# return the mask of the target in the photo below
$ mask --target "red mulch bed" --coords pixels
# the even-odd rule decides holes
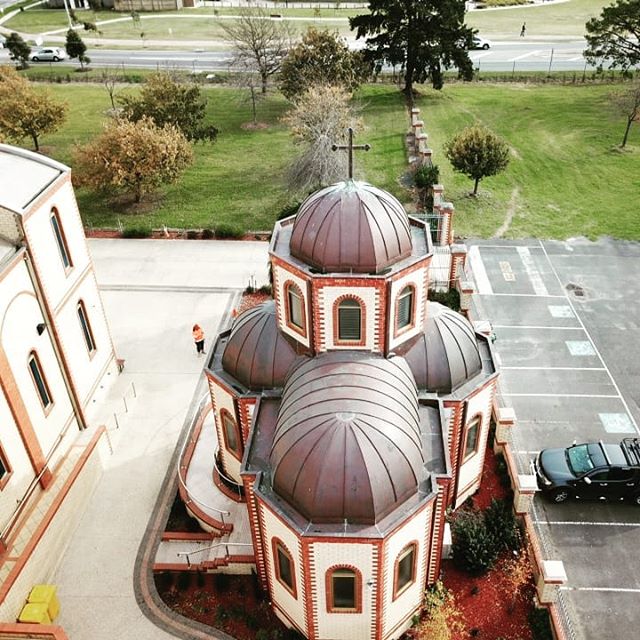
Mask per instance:
[[[224,631],[238,640],[255,640],[258,629],[263,629],[271,633],[276,630],[285,635],[285,628],[272,611],[267,602],[261,596],[254,577],[212,574],[164,572],[155,575],[156,587],[161,598],[171,609],[188,618]]]
[[[262,303],[271,298],[271,294],[259,292],[255,292],[253,293],[245,293],[242,298],[238,307],[236,310],[236,316],[247,310]]]

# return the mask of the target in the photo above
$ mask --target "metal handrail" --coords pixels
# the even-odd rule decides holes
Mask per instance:
[[[220,448],[218,444],[214,453],[214,467],[218,474],[222,478],[230,484],[234,485],[238,488],[237,492],[240,498],[242,496],[242,485],[239,485],[236,481],[229,477],[222,471],[218,465],[218,455],[220,451]]]
[[[193,441],[191,437],[185,439],[178,460],[178,481],[179,483],[187,493],[191,501],[207,509],[211,509],[217,513],[221,514],[223,525],[224,523],[224,515],[230,516],[232,512],[220,509],[199,500],[191,495],[185,482],[182,477],[182,461],[187,444]],[[198,405],[201,407],[208,398],[208,394],[205,394]],[[190,426],[190,432],[195,421],[200,414],[200,409],[195,415],[194,423]]]
[[[226,551],[225,555],[228,556],[228,546],[235,546],[250,547],[254,546],[250,543],[225,542],[223,543],[218,543],[199,549],[193,551],[185,552],[177,552],[176,556],[180,557],[184,556],[187,560],[187,566],[190,567],[191,566],[190,557],[191,555],[205,551],[208,551],[222,546],[226,547]]]

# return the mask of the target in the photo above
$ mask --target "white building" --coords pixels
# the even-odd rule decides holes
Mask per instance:
[[[6,145],[0,145],[0,425],[0,620],[14,620],[34,583],[46,581],[51,575],[99,475],[98,456],[102,431],[86,434],[79,443],[80,432],[90,427],[88,413],[99,388],[108,386],[117,375],[118,365],[97,285],[71,181],[69,168],[44,156]]]

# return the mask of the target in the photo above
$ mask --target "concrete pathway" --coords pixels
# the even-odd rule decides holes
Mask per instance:
[[[171,637],[196,638],[227,637],[221,633],[214,636],[208,628],[188,621],[179,622],[157,599],[142,555],[155,552],[148,547],[169,514],[157,509],[175,490],[175,465],[182,437],[206,390],[201,370],[205,360],[197,358],[191,336],[192,323],[201,323],[209,340],[229,321],[230,314],[250,276],[255,276],[259,285],[267,281],[267,244],[255,242],[219,242],[132,240],[90,240],[90,247],[118,355],[127,360],[124,372],[102,406],[94,410],[108,426],[115,452],[54,577],[61,603],[60,622],[72,640],[160,640]],[[146,616],[151,615],[163,625],[163,631]],[[115,425],[113,414],[117,414],[119,429]],[[123,395],[128,405],[125,413]]]

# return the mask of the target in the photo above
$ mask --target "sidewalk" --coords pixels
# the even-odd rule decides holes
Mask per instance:
[[[153,551],[151,547],[167,513],[158,510],[164,501],[157,497],[170,495],[175,475],[175,462],[185,428],[207,390],[201,371],[205,360],[197,358],[191,338],[191,325],[197,321],[203,326],[209,343],[222,325],[226,325],[250,274],[261,284],[267,281],[267,243],[134,240],[90,240],[90,248],[118,356],[127,360],[124,371],[100,411],[108,426],[114,451],[88,509],[71,540],[53,581],[57,585],[61,604],[60,624],[72,640],[163,640],[174,637],[191,638],[226,638],[225,634],[214,635],[209,628],[182,619],[159,604],[143,556]],[[128,412],[123,416],[122,392],[134,382],[137,399],[128,398]],[[119,413],[119,429],[114,428],[113,412]],[[153,609],[157,624],[147,617]]]

